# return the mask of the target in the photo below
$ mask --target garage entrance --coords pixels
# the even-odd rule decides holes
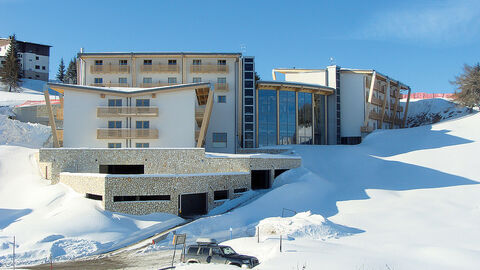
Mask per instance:
[[[108,174],[144,174],[144,165],[99,165],[99,173]]]
[[[268,170],[252,170],[251,173],[251,186],[252,190],[261,189],[266,189],[270,188],[270,171]]]
[[[207,193],[197,193],[195,194],[183,194],[179,195],[179,216],[184,217],[190,217],[194,216],[203,215],[207,213],[208,209]]]
[[[274,178],[278,177],[279,175],[289,170],[287,169],[276,169],[274,172]]]

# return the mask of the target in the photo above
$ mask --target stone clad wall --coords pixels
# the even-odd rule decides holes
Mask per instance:
[[[105,207],[105,174],[93,174],[87,175],[89,174],[67,173],[60,173],[60,182],[69,186],[77,192],[85,194],[88,193],[97,195],[101,195],[103,198],[102,202],[102,206]]]
[[[250,173],[233,173],[231,174],[215,174],[181,175],[154,175],[120,176],[108,175],[105,180],[106,192],[104,197],[105,209],[110,211],[119,212],[137,215],[143,215],[156,212],[165,212],[173,214],[178,214],[179,204],[179,194],[202,193],[208,192],[208,209],[214,208],[214,191],[219,190],[229,190],[229,197],[233,198],[234,190],[237,188],[250,187]],[[153,201],[131,202],[114,202],[112,197],[124,195],[170,195],[170,201]]]

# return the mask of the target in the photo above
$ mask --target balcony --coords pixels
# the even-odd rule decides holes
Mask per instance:
[[[121,107],[120,106],[116,107],[97,107],[97,117],[101,118],[104,117],[129,117],[133,116],[140,117],[158,117],[158,107]]]
[[[94,65],[90,66],[90,70],[91,74],[102,74],[121,73],[125,73],[129,74],[130,72],[130,66],[128,65],[110,64],[106,64],[104,65]]]
[[[397,105],[397,107],[396,111],[399,112],[403,112],[403,106]],[[394,109],[394,104],[391,104],[390,106],[390,110],[393,111]]]
[[[146,88],[161,87],[175,85],[179,84],[177,83],[168,83],[162,82],[158,82],[156,83],[141,83],[140,86],[142,88]]]
[[[97,130],[97,139],[158,139],[158,129],[139,129],[119,128],[121,129],[115,128],[101,128]]]
[[[377,111],[372,110],[369,115],[369,118],[375,120],[382,120],[381,114],[376,112]]]
[[[383,104],[384,100],[380,98],[377,98],[373,96],[372,97],[371,105],[372,104],[379,106],[383,106]],[[366,98],[367,100],[368,103],[368,97]]]
[[[90,86],[103,87],[129,87],[131,86],[127,83],[113,83],[110,82],[106,83],[91,83]]]
[[[228,92],[229,90],[228,83],[215,83],[214,87],[215,91],[217,91]]]
[[[403,125],[403,119],[401,119],[397,118],[396,120],[395,118],[395,124],[401,126]]]
[[[361,126],[360,130],[361,130],[362,133],[371,133],[373,131],[373,127],[369,126]]]
[[[144,73],[179,73],[179,67],[178,65],[158,64],[153,64],[151,65],[141,65],[140,67],[140,71]]]
[[[227,65],[207,64],[203,64],[199,65],[191,65],[190,68],[190,72],[193,73],[228,73],[229,71],[229,69]]]

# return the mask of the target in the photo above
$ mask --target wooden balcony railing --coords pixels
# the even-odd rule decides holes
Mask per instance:
[[[93,74],[100,74],[119,73],[130,73],[130,66],[128,65],[110,64],[106,64],[104,65],[94,65],[90,66],[90,72]]]
[[[373,104],[379,106],[383,106],[383,102],[384,100],[380,98],[375,98],[377,97],[372,96],[372,100],[371,104]],[[366,98],[367,100],[368,103],[368,97]]]
[[[225,91],[225,92],[229,91],[229,88],[228,83],[215,83],[214,87],[215,91]]]
[[[375,120],[381,120],[381,114],[376,112],[377,111],[372,110],[369,115],[369,118]]]
[[[168,83],[162,82],[158,82],[156,83],[142,83],[141,82],[140,87],[145,88],[160,87],[173,85],[177,85],[179,83]]]
[[[202,64],[200,65],[191,65],[190,68],[190,72],[193,73],[228,73],[229,71],[228,65],[207,64]]]
[[[121,106],[115,107],[111,107],[97,107],[97,117],[101,118],[102,117],[125,117],[129,116],[146,117],[154,117],[158,116],[159,108],[151,106],[149,107],[119,107]]]
[[[360,130],[361,130],[362,133],[369,133],[373,131],[373,127],[369,126],[361,126]]]
[[[97,139],[158,139],[158,129],[134,129],[122,128],[118,129],[114,128],[108,129],[110,128],[101,128],[97,130]]]
[[[178,65],[158,64],[153,64],[151,65],[141,65],[140,67],[140,71],[144,73],[179,73],[179,67]]]
[[[64,112],[63,108],[58,108],[56,111],[56,120],[64,120],[64,116],[63,112]]]
[[[130,87],[130,84],[126,83],[114,83],[108,82],[106,83],[94,83],[90,84],[90,86],[103,87]]]

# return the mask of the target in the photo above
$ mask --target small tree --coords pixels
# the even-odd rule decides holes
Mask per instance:
[[[480,105],[480,63],[475,64],[477,65],[471,66],[464,64],[464,72],[458,76],[455,77],[455,81],[451,82],[454,86],[455,85],[460,92],[455,92],[454,97],[456,101],[465,106],[471,108],[475,107]]]
[[[20,66],[17,54],[17,48],[16,37],[14,33],[10,38],[10,46],[5,57],[5,63],[0,70],[0,81],[5,84],[9,87],[9,93],[13,89],[15,90],[19,88],[20,78]]]
[[[62,57],[61,59],[58,70],[56,77],[59,81],[64,82],[65,80],[65,67],[64,62]]]
[[[70,62],[67,69],[65,82],[71,84],[77,84],[77,73],[76,58],[73,58]]]

